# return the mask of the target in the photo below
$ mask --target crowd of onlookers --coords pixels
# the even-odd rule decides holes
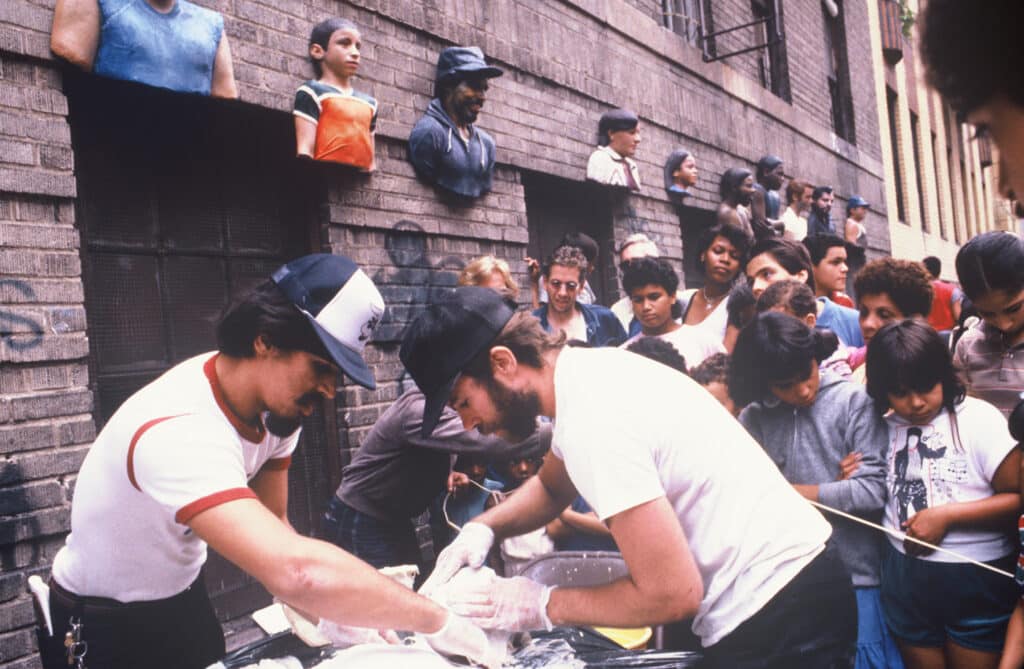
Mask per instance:
[[[884,257],[865,263],[851,282],[855,299],[846,294],[848,241],[832,234],[814,234],[797,241],[775,234],[755,241],[739,226],[720,222],[706,231],[696,249],[704,286],[682,290],[676,270],[647,235],[630,234],[617,249],[623,296],[609,308],[597,304],[587,279],[596,263],[598,244],[584,234],[570,234],[541,264],[528,259],[533,313],[549,332],[564,331],[572,345],[624,347],[687,373],[743,424],[802,495],[822,505],[835,528],[833,539],[853,577],[860,617],[859,652],[879,666],[927,666],[929,655],[951,643],[958,652],[997,658],[1018,595],[1011,581],[970,561],[1012,573],[1017,559],[1011,535],[1019,506],[1019,454],[1004,422],[1024,388],[1024,242],[1015,235],[995,231],[971,239],[956,256],[958,287],[938,279],[942,266],[934,256],[920,262]],[[418,434],[422,397],[412,388],[394,405],[400,409],[411,400],[400,437],[386,435],[394,407],[382,417],[347,469],[329,518],[353,507],[380,519],[357,482],[385,489],[382,499],[410,498],[409,489],[423,488],[417,502],[390,518],[391,528],[364,544],[359,522],[348,520],[338,543],[377,566],[419,558],[407,518],[432,509],[435,549],[445,545],[446,535],[500,500],[537,472],[550,436],[541,428],[533,446],[503,446],[511,456],[494,453],[496,438],[465,431],[452,411],[428,440]],[[493,564],[511,574],[531,558],[553,550],[616,550],[610,534],[581,497],[554,522],[529,536],[504,541]],[[514,301],[523,297],[506,261],[487,255],[471,262],[461,273],[458,284],[490,287]],[[382,485],[379,440],[417,464],[405,479],[392,476]],[[404,555],[388,555],[388,534],[405,536]],[[658,388],[633,388],[624,380],[625,392],[659,392]],[[853,515],[877,526],[861,525],[834,512]],[[437,471],[426,486],[428,457]]]

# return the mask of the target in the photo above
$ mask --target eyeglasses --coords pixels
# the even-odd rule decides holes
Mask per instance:
[[[555,291],[559,291],[564,286],[568,292],[575,292],[579,287],[579,283],[570,281],[568,282],[563,282],[559,280],[549,280],[548,283],[551,288]]]

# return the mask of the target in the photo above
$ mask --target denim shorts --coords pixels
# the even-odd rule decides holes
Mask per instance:
[[[886,542],[881,578],[881,596],[884,618],[891,632],[900,642],[919,647],[942,647],[947,640],[967,649],[998,653],[1003,648],[1008,620],[1016,604],[1017,591],[1010,579],[968,563],[949,563],[928,561],[905,555]],[[1012,573],[1016,556],[1012,554],[986,563]]]

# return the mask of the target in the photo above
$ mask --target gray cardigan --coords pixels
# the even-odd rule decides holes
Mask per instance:
[[[774,461],[787,481],[793,484],[818,484],[820,503],[880,523],[886,497],[884,452],[888,444],[888,429],[861,385],[852,383],[828,372],[823,372],[816,400],[810,407],[796,409],[773,398],[748,405],[740,415],[740,421]],[[854,587],[878,587],[883,536],[881,532],[825,512],[825,516],[834,526],[833,540],[851,574]],[[848,480],[836,481],[840,460],[853,451],[861,451],[863,458],[857,472]]]

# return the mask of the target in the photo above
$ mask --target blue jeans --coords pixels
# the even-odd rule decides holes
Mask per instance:
[[[383,567],[416,564],[423,568],[423,561],[412,522],[390,523],[361,512],[347,505],[335,496],[330,501],[323,517],[321,532],[324,539],[333,543],[378,569]]]

